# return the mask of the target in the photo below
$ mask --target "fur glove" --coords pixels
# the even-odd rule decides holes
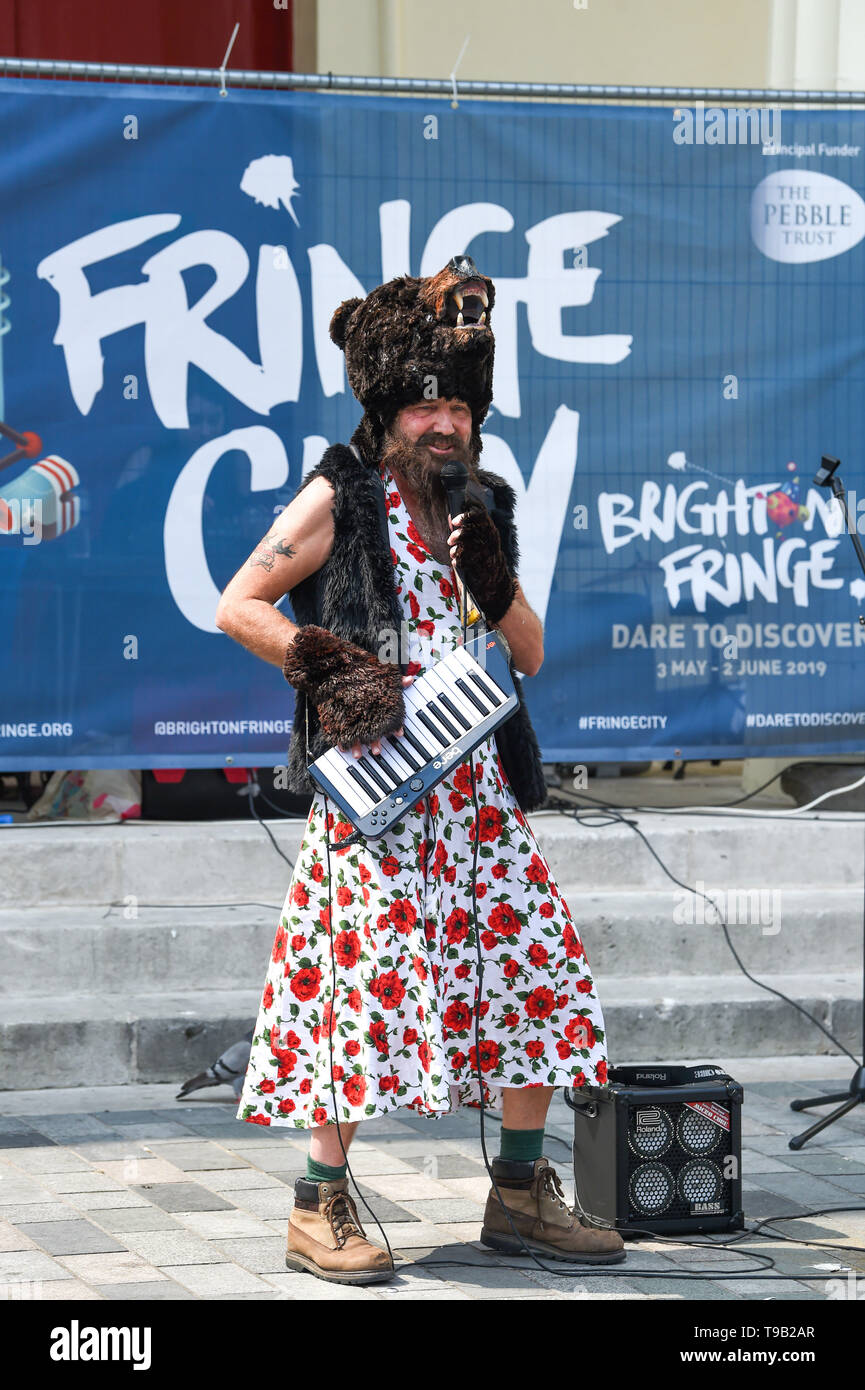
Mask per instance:
[[[357,741],[367,745],[403,726],[404,704],[401,667],[395,663],[382,663],[374,654],[320,627],[311,624],[300,627],[285,656],[282,670],[287,681],[305,694],[316,707],[322,731],[337,744],[347,749]]]
[[[456,568],[490,624],[498,623],[509,608],[516,594],[516,581],[506,564],[497,527],[485,507],[468,497],[459,526],[460,534],[454,546]]]

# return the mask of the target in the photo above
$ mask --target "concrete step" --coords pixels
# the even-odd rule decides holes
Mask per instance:
[[[125,997],[151,993],[262,988],[280,913],[280,905],[269,907],[249,906],[137,909],[134,918],[123,915],[131,909],[106,908],[100,905],[0,911],[0,996],[43,996],[49,981],[61,982],[64,995],[101,993]]]
[[[47,979],[61,981],[64,995],[93,992],[150,993],[256,987],[262,985],[281,908],[282,894],[269,906],[126,907],[109,909],[101,905],[0,909],[0,995],[44,995]],[[588,892],[561,885],[584,941],[592,970],[601,977],[728,973],[735,963],[720,926],[710,921],[688,921],[676,889]],[[758,975],[793,961],[805,965],[816,952],[821,972],[854,970],[861,958],[862,889],[785,889],[778,892],[778,901],[718,901],[727,915],[752,919],[730,927],[730,938],[749,970]],[[687,899],[687,909],[699,908],[701,900]]]
[[[250,1028],[258,1007],[261,988],[124,995],[105,993],[64,997],[47,988],[41,998],[10,996],[0,999],[0,1091],[135,1083],[180,1082],[207,1066],[219,1052]],[[794,1008],[735,973],[695,976],[598,978],[610,1056],[614,1062],[648,1062],[680,1057],[824,1055],[834,1050],[829,1040]],[[805,1007],[854,1051],[861,1031],[861,977],[855,971],[826,974],[773,974],[764,981]]]
[[[261,996],[261,986],[255,989],[133,995],[102,993],[61,996],[47,988],[42,998],[8,996],[0,1000],[0,1090],[119,1084],[143,1081],[183,1081],[211,1064],[225,1047],[238,1040],[253,1025]]]
[[[99,903],[282,901],[291,871],[258,823],[246,821],[131,823],[117,825],[14,825],[0,828],[0,908]],[[813,821],[626,813],[641,829],[676,879],[693,886],[700,880],[706,892],[733,888],[748,890],[855,887],[861,885],[863,869],[863,822],[829,815]],[[587,826],[561,814],[538,813],[529,820],[565,895],[603,890],[671,889],[673,885],[647,848],[627,825]],[[276,820],[268,823],[281,849],[292,859],[296,858],[305,822]]]

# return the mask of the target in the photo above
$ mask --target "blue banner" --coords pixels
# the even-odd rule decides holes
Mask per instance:
[[[347,441],[360,415],[327,328],[335,305],[399,273],[431,274],[465,250],[497,285],[495,399],[484,429],[483,462],[517,489],[522,586],[545,625],[546,661],[526,690],[545,758],[582,761],[852,752],[865,745],[865,583],[831,495],[812,484],[822,452],[841,456],[854,514],[864,532],[863,427],[865,117],[861,112],[678,110],[401,98],[0,80],[0,634],[0,768],[245,766],[283,763],[292,720],[292,693],[277,668],[259,661],[214,626],[218,596],[331,441]]]

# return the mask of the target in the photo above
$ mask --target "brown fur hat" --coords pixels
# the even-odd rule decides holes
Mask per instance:
[[[468,403],[473,416],[471,448],[476,461],[481,449],[480,428],[492,399],[494,336],[489,322],[496,293],[492,280],[480,274],[470,256],[455,256],[436,276],[422,277],[400,276],[372,290],[365,299],[353,298],[343,301],[332,315],[329,332],[333,341],[345,352],[349,385],[365,412],[355,437],[366,458],[379,459],[386,429],[403,406],[425,399],[458,397]]]

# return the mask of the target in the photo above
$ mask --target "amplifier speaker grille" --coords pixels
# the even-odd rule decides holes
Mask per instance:
[[[717,1067],[708,1064],[698,1068],[654,1068],[652,1084],[635,1084],[634,1077],[646,1074],[638,1068],[611,1068],[607,1087],[587,1087],[566,1095],[575,1115],[574,1146],[575,1179],[579,1204],[589,1216],[623,1230],[633,1227],[661,1231],[699,1231],[741,1229],[741,1086]]]

